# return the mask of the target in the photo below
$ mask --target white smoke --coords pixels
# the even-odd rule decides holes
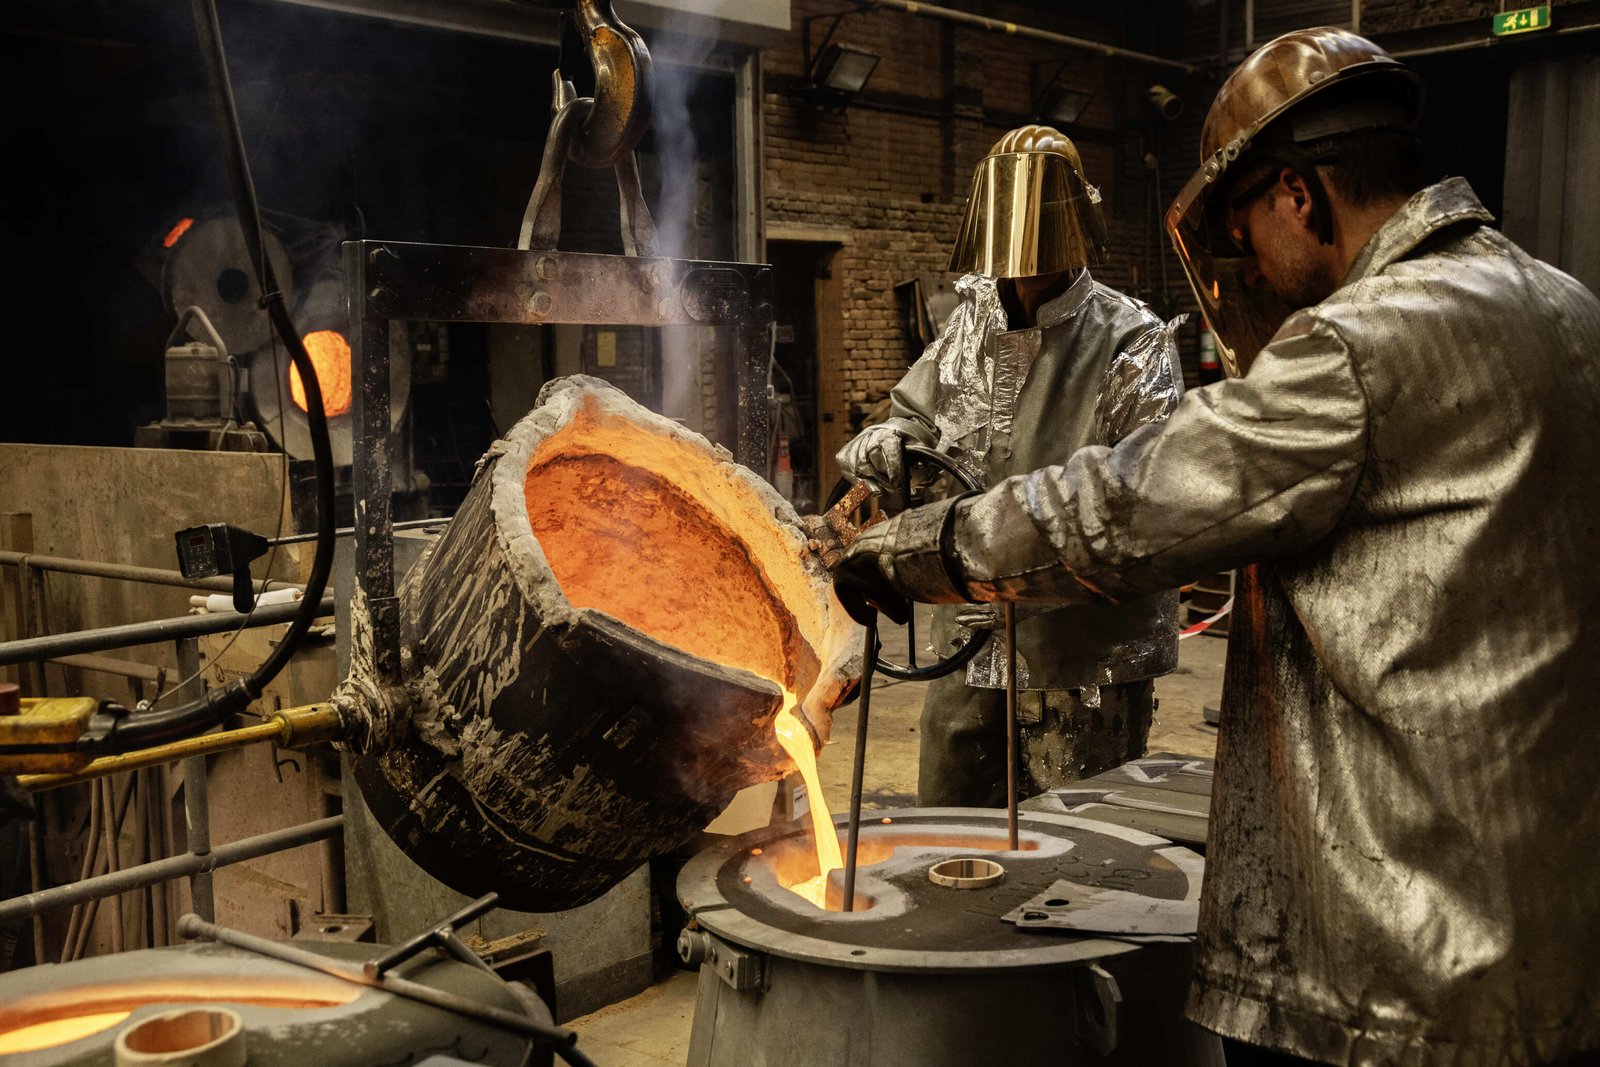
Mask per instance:
[[[653,122],[659,190],[655,219],[660,256],[676,259],[705,258],[704,233],[699,223],[705,193],[691,111],[691,98],[716,42],[710,37],[660,33],[650,39],[655,79]],[[662,413],[702,432],[709,430],[701,405],[703,366],[706,350],[704,331],[694,327],[669,327],[662,329]],[[683,5],[687,14],[710,15],[712,5],[703,1]]]

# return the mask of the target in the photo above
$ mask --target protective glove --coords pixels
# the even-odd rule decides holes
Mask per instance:
[[[903,451],[905,443],[914,436],[896,422],[873,424],[863,430],[837,453],[836,459],[845,477],[857,481],[865,481],[877,493],[899,491],[904,475]]]
[[[997,631],[1003,629],[1004,624],[1002,606],[998,604],[982,603],[966,605],[958,609],[955,615],[955,620],[958,625],[970,630],[980,630]],[[1054,610],[1055,605],[1037,606],[1026,606],[1019,604],[1014,606],[1014,616],[1019,621]]]
[[[823,515],[800,515],[800,525],[808,536],[807,550],[818,556],[825,567],[832,571],[843,560],[844,544],[838,532],[826,520]]]
[[[945,533],[953,521],[959,497],[908,511],[864,530],[845,553],[833,571],[836,594],[851,616],[864,625],[873,607],[902,625],[910,615],[909,601],[933,603],[961,603],[967,600],[958,569],[947,562],[944,550]]]

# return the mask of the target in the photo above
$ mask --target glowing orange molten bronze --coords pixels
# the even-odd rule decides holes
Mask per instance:
[[[820,909],[829,910],[827,895],[828,877],[833,870],[842,869],[843,859],[836,829],[823,795],[810,737],[793,710],[797,703],[793,694],[785,693],[786,704],[775,722],[775,731],[781,745],[796,763],[806,786],[819,871],[815,877],[785,885]]]
[[[156,975],[142,982],[110,981],[91,986],[48,991],[0,1006],[0,1056],[49,1049],[99,1033],[127,1019],[135,1009],[146,1006],[212,1002],[290,1009],[315,1009],[350,1003],[361,991],[332,979],[240,978],[220,974],[201,978]]]
[[[344,335],[336,330],[319,330],[306,335],[303,341],[316,373],[319,386],[322,392],[324,413],[330,417],[344,414],[349,411],[352,399],[351,366],[351,349]],[[308,410],[305,388],[297,367],[291,365],[289,376],[292,402],[302,411]]]

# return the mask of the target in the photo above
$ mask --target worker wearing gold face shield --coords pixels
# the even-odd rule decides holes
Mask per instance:
[[[1171,331],[1143,305],[1096,282],[1089,268],[1105,261],[1107,240],[1097,192],[1085,180],[1078,151],[1066,136],[1046,126],[1025,126],[1003,136],[977,166],[964,220],[950,262],[961,300],[938,338],[894,389],[889,420],[867,428],[837,456],[844,474],[892,490],[901,482],[905,442],[936,447],[987,487],[1041,466],[1062,462],[1082,445],[1115,443],[1142,426],[1167,416],[1183,388]],[[1176,666],[1176,592],[1159,592],[1124,604],[1025,609],[1017,626],[1021,789],[1031,795],[1143,755],[1153,708],[1153,678]],[[922,717],[919,798],[925,806],[1004,804],[1005,642],[995,639],[965,670],[930,683]],[[989,605],[935,610],[934,650],[948,655],[968,630],[997,628],[997,613]]]

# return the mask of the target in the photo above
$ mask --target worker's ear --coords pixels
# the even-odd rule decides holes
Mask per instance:
[[[1279,210],[1286,210],[1299,226],[1311,234],[1319,231],[1318,207],[1309,184],[1301,174],[1292,167],[1285,166],[1281,170],[1275,191],[1280,201]]]

